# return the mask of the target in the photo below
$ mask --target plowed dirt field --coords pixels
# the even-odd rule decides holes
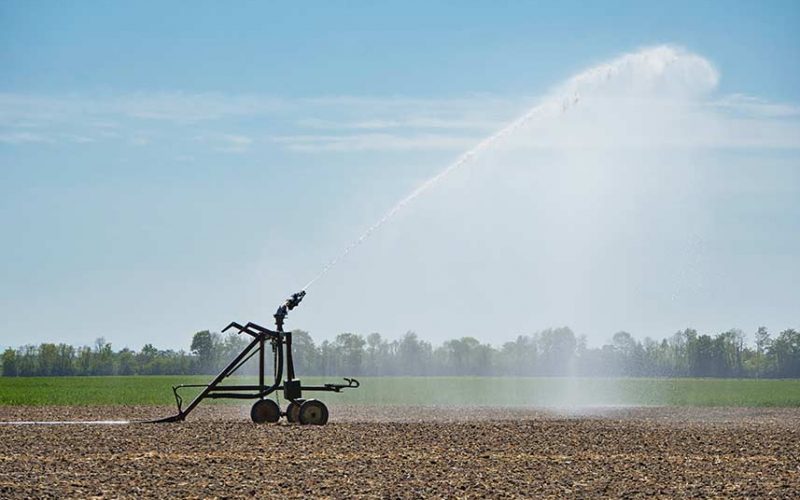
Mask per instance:
[[[296,497],[552,497],[756,497],[797,498],[800,493],[800,409],[686,409],[666,408],[610,409],[567,413],[509,408],[331,407],[331,422],[323,427],[278,424],[257,426],[249,422],[246,408],[223,406],[200,407],[187,422],[170,424],[140,424],[0,425],[0,498],[46,497]],[[139,407],[0,407],[1,421],[95,420],[153,418],[173,413],[169,408]]]

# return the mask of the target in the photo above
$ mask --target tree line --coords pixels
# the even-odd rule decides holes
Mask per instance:
[[[585,336],[578,336],[568,327],[543,330],[532,335],[522,335],[500,346],[493,346],[471,337],[449,340],[437,346],[408,331],[401,339],[388,340],[376,332],[365,336],[344,332],[331,341],[315,342],[307,331],[293,330],[293,350],[297,374],[301,375],[372,376],[419,375],[520,376],[740,377],[800,378],[800,332],[788,328],[773,337],[763,326],[754,333],[754,343],[747,343],[745,333],[735,329],[714,335],[700,334],[694,329],[685,329],[659,341],[648,338],[641,341],[626,332],[617,332],[610,342],[598,348],[587,347]],[[159,350],[149,343],[137,352],[127,348],[116,351],[102,337],[92,346],[74,347],[69,345],[48,343],[6,349],[1,358],[3,376],[165,375],[213,374],[219,371],[247,345],[248,339],[235,334],[225,335],[202,330],[193,336],[189,350]],[[254,360],[243,367],[243,373],[254,373],[257,368]]]

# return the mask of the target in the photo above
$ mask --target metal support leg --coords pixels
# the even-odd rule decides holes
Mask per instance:
[[[265,352],[264,354],[265,342],[263,336],[260,341],[259,354],[259,383],[260,391],[264,392],[265,386],[264,380],[265,360]]]
[[[293,362],[292,347],[292,333],[288,331],[285,335],[286,356],[287,366],[287,378],[290,382],[295,379],[295,374]]]
[[[211,391],[215,389],[218,384],[229,375],[232,369],[255,347],[260,343],[263,345],[263,337],[254,339],[231,363],[223,369],[201,393],[192,400],[188,407],[175,416],[160,420],[161,422],[178,421],[182,421]]]

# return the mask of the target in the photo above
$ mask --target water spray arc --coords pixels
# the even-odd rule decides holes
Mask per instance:
[[[307,290],[410,203],[455,171],[473,160],[486,150],[520,129],[536,118],[543,117],[555,118],[566,113],[578,105],[585,94],[591,94],[601,88],[614,85],[614,80],[629,80],[640,82],[642,88],[651,87],[663,81],[666,74],[672,70],[674,78],[685,85],[687,90],[694,92],[706,90],[716,85],[718,75],[715,69],[704,59],[681,49],[669,46],[657,46],[621,56],[607,63],[592,67],[570,78],[548,97],[515,120],[481,141],[475,146],[461,155],[444,169],[427,180],[387,211],[382,217],[348,245],[322,268],[320,272],[301,288]],[[693,75],[693,80],[687,83],[689,73]]]
[[[279,307],[274,315],[276,332],[252,322],[242,325],[233,321],[222,332],[232,329],[250,335],[254,339],[208,384],[181,384],[173,387],[178,414],[154,421],[158,423],[183,421],[190,412],[205,399],[257,399],[251,410],[251,418],[255,423],[276,422],[284,415],[289,422],[322,425],[328,422],[328,409],[322,402],[315,399],[302,400],[302,391],[320,391],[339,392],[344,389],[360,387],[359,381],[345,377],[346,384],[325,384],[321,386],[302,386],[300,380],[296,379],[292,354],[292,332],[284,332],[284,323],[289,311],[298,306],[305,296],[308,288],[325,275],[353,250],[389,221],[406,206],[451,173],[469,162],[483,151],[522,127],[532,119],[547,110],[559,110],[564,112],[579,101],[576,93],[573,97],[560,103],[546,102],[533,108],[519,118],[482,141],[440,172],[429,179],[396,204],[375,223],[350,244],[298,292],[293,294]],[[256,354],[258,355],[259,377],[258,385],[227,385],[221,384]],[[273,354],[274,378],[272,385],[265,382],[265,355],[267,341],[271,344]],[[200,393],[184,408],[180,391],[187,388],[201,389]],[[284,397],[289,403],[284,412],[275,401],[266,398],[277,391],[282,391]],[[282,379],[285,370],[286,380]]]
[[[298,292],[293,294],[280,305],[274,315],[276,330],[271,330],[252,322],[242,325],[233,321],[222,332],[232,329],[250,336],[253,340],[208,385],[184,384],[172,387],[179,413],[155,422],[181,422],[202,400],[223,398],[238,399],[257,399],[251,410],[251,418],[255,423],[276,422],[283,416],[290,422],[323,425],[328,421],[328,408],[316,399],[302,400],[302,391],[340,392],[345,389],[360,387],[359,381],[345,377],[346,384],[326,384],[315,386],[303,386],[295,376],[292,352],[292,333],[284,331],[284,324],[288,313],[300,304],[309,288],[328,273],[349,254],[417,198],[486,150],[517,131],[536,118],[560,116],[572,109],[587,95],[595,97],[594,91],[615,80],[631,80],[643,89],[651,89],[663,82],[665,74],[670,70],[673,78],[668,83],[681,92],[701,92],[715,87],[719,76],[712,65],[700,57],[671,47],[662,46],[623,56],[605,64],[591,68],[570,79],[553,94],[512,122],[484,139],[399,201],[379,219],[331,260]],[[259,365],[258,385],[228,385],[221,383],[257,354]],[[126,424],[130,421],[93,421],[85,422],[0,422],[0,425],[45,425],[67,423],[98,424]],[[184,409],[180,391],[184,388],[199,388],[200,392]],[[269,382],[266,376],[266,350],[269,343],[273,357],[273,380]],[[282,393],[288,404],[284,412],[268,395]]]
[[[319,386],[303,386],[295,377],[292,353],[292,332],[284,332],[284,322],[289,312],[299,305],[310,287],[328,273],[349,254],[398,214],[401,210],[452,173],[473,160],[483,152],[519,130],[536,118],[547,117],[555,118],[566,113],[580,103],[582,90],[589,91],[620,75],[638,74],[644,72],[645,76],[660,76],[669,66],[688,59],[670,48],[661,47],[622,57],[609,64],[593,68],[572,78],[554,94],[493,134],[484,139],[399,201],[371,226],[330,261],[298,292],[292,295],[279,307],[274,315],[276,330],[271,330],[251,322],[244,325],[232,322],[222,332],[232,328],[253,337],[252,342],[215,378],[208,385],[185,384],[173,387],[178,410],[178,414],[156,421],[161,422],[182,421],[203,399],[211,398],[257,399],[251,410],[251,419],[257,423],[276,422],[283,416],[291,422],[324,425],[328,419],[328,408],[316,399],[302,400],[302,391],[317,391],[340,392],[344,389],[360,387],[359,381],[345,377],[346,384],[326,384]],[[257,353],[259,364],[259,385],[227,385],[221,384]],[[267,342],[272,346],[274,379],[271,384],[265,381],[265,354]],[[179,391],[184,388],[200,388],[200,393],[184,409]],[[281,390],[288,403],[285,412],[267,396]]]
[[[343,251],[327,263],[318,274],[309,281],[301,290],[307,291],[313,284],[324,276],[357,247],[388,222],[399,212],[418,197],[433,187],[450,174],[474,159],[482,152],[518,130],[537,116],[546,111],[553,111],[559,108],[558,104],[553,102],[546,102],[531,109],[522,116],[483,140],[471,149],[464,153],[444,169],[426,181],[397,203],[376,222],[357,238],[347,245]],[[576,92],[571,99],[566,99],[560,103],[560,112],[564,112],[579,102],[579,96]]]

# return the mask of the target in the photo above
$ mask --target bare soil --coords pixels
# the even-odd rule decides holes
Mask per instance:
[[[247,407],[201,405],[186,423],[140,424],[0,425],[0,498],[46,497],[291,497],[310,494],[319,497],[654,497],[756,497],[797,498],[800,491],[800,409],[752,409],[602,408],[578,410],[536,410],[521,408],[331,407],[331,422],[323,427],[280,424],[255,425],[249,422]],[[167,407],[0,407],[0,421],[81,421],[156,418],[175,412]]]

